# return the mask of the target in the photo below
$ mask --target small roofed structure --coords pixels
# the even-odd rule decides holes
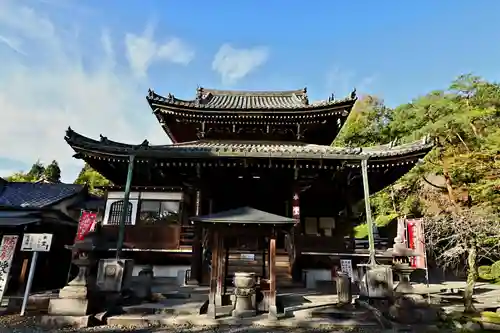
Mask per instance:
[[[229,255],[230,249],[242,245],[238,241],[244,241],[245,245],[253,248],[253,250],[262,251],[263,259],[268,248],[268,266],[266,275],[266,260],[263,261],[262,274],[256,276],[257,284],[256,288],[261,292],[263,297],[256,297],[263,305],[259,306],[255,304],[255,308],[267,309],[271,317],[276,317],[278,311],[276,304],[276,237],[279,232],[290,230],[296,223],[295,219],[274,214],[248,207],[242,207],[203,216],[197,216],[190,219],[195,223],[203,223],[205,228],[209,229],[210,238],[208,242],[212,252],[210,276],[210,287],[208,312],[211,316],[216,317],[218,307],[224,306],[229,301],[225,295],[227,290],[229,261],[231,260]]]

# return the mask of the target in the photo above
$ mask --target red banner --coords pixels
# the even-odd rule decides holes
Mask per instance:
[[[411,258],[411,266],[415,268],[422,269],[427,269],[426,265],[425,254],[426,253],[424,232],[423,227],[423,219],[407,219],[408,241],[408,247],[416,252],[416,256]]]
[[[94,229],[96,221],[97,213],[88,211],[82,211],[79,222],[78,227],[77,235],[75,240],[78,241],[82,241],[89,232]]]

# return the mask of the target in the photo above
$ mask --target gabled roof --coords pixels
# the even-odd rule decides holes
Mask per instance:
[[[0,207],[15,208],[34,208],[39,209],[48,207],[73,196],[79,193],[84,189],[84,185],[79,185],[59,183],[55,184],[49,183],[9,182],[6,182],[0,190]]]
[[[293,224],[297,222],[292,218],[281,216],[263,211],[250,207],[242,207],[239,208],[203,216],[192,217],[191,220],[195,222],[209,223],[242,224]]]
[[[184,100],[176,98],[173,94],[169,94],[165,97],[156,93],[150,89],[147,98],[150,104],[158,104],[186,109],[214,111],[227,110],[255,110],[260,111],[271,110],[275,111],[305,110],[311,110],[319,108],[323,109],[326,107],[339,105],[340,106],[348,104],[352,106],[356,100],[355,90],[348,98],[338,100],[332,97],[326,100],[310,104],[306,88],[296,90],[282,91],[246,91],[226,90],[208,89],[200,87],[197,90],[195,99],[189,100]]]

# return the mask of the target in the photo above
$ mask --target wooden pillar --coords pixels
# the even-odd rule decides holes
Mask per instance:
[[[230,253],[229,248],[226,242],[224,242],[225,259],[224,260],[224,274],[223,285],[224,289],[223,291],[223,295],[226,295],[227,291],[227,281],[229,266],[229,255]]]
[[[128,210],[132,179],[133,175],[135,155],[131,155],[129,158],[128,168],[125,189],[123,201],[123,207],[120,218],[118,238],[116,248],[116,259],[120,259],[123,247],[125,235],[125,226],[127,217],[129,213]]]
[[[211,230],[213,239],[212,262],[212,268],[210,271],[210,292],[208,298],[208,315],[213,318],[217,317],[216,307],[222,305],[222,279],[224,275],[222,265],[223,247],[220,246],[223,245],[223,240],[219,230],[215,228]]]
[[[194,237],[192,246],[191,267],[191,276],[188,282],[189,285],[194,285],[202,283],[202,266],[203,260],[202,237],[203,229],[201,223],[196,223],[194,229]],[[195,216],[201,215],[201,191],[197,190],[195,198]]]
[[[225,269],[224,264],[225,249],[224,242],[224,235],[220,230],[218,233],[217,255],[216,259],[217,263],[217,284],[215,302],[216,306],[222,306],[222,300],[224,292]]]
[[[269,241],[270,246],[269,247],[269,280],[270,284],[269,301],[269,316],[272,320],[277,318],[276,295],[276,236],[274,230]]]

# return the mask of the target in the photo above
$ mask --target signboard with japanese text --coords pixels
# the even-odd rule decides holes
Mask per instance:
[[[5,235],[2,239],[0,246],[0,302],[3,297],[7,284],[9,274],[17,243],[18,239],[18,235]]]
[[[96,218],[97,218],[97,214],[96,212],[86,211],[82,211],[79,222],[78,227],[77,233],[75,241],[80,241],[84,240],[85,236],[91,231],[95,228]]]
[[[37,234],[31,233],[33,234],[23,234],[23,240],[21,246],[21,251],[36,252],[49,252],[51,247],[52,239],[53,234]]]
[[[341,270],[342,272],[348,275],[352,282],[356,280],[356,278],[354,274],[352,264],[352,260],[348,259],[342,259],[340,260]]]

